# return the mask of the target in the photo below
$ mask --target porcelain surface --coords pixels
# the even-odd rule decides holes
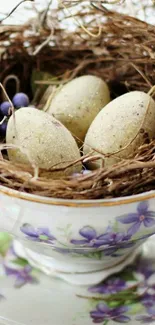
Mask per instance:
[[[98,324],[105,325],[126,324],[130,325],[151,324],[155,324],[155,237],[151,237],[143,247],[143,255],[137,259],[133,265],[128,267],[122,272],[114,276],[109,277],[106,281],[94,286],[79,287],[75,286],[71,286],[58,279],[50,278],[41,273],[36,269],[29,265],[28,261],[17,256],[14,250],[14,245],[11,245],[9,250],[5,257],[1,259],[0,268],[0,325],[54,325],[85,325]],[[0,236],[0,243],[4,244],[4,236],[1,240],[1,233]]]
[[[45,271],[47,271],[46,266],[51,267],[51,274],[54,268],[58,273],[77,274],[86,274],[109,270],[120,264],[136,253],[138,249],[149,237],[155,233],[155,199],[152,192],[147,194],[120,199],[92,201],[56,200],[56,199],[41,198],[0,187],[0,228],[10,232],[26,250],[27,258],[34,259],[35,263],[39,267],[45,266]],[[41,202],[37,202],[40,198]],[[69,275],[67,280],[69,282]]]

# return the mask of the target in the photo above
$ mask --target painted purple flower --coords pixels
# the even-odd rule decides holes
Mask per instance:
[[[141,315],[136,317],[136,320],[140,321],[142,324],[146,324],[155,323],[155,309],[153,308],[151,308],[146,311],[148,311],[148,315]]]
[[[88,247],[99,247],[103,244],[99,242],[99,236],[97,236],[97,233],[95,229],[89,226],[86,226],[81,229],[80,229],[79,233],[83,238],[84,239],[76,240],[72,239],[71,242],[72,244],[79,245],[84,245]]]
[[[128,240],[130,237],[125,234],[126,233],[121,232],[119,233],[113,232],[111,227],[109,226],[106,231],[106,232],[100,235],[97,235],[97,233],[95,229],[89,226],[86,226],[81,229],[80,228],[79,234],[84,238],[79,240],[72,239],[71,242],[72,244],[79,245],[84,245],[87,247],[94,247],[99,248],[99,247],[104,245],[113,246],[119,245],[121,243]]]
[[[111,256],[115,257],[123,255],[121,254],[123,253],[119,253],[118,250],[123,249],[127,249],[132,247],[136,244],[135,243],[134,241],[125,241],[125,236],[124,239],[122,242],[118,243],[116,243],[108,247],[104,248],[103,253],[106,256]]]
[[[149,264],[146,264],[146,261],[141,261],[141,262],[136,264],[136,272],[142,274],[144,276],[145,280],[148,280],[150,277],[151,276],[154,274],[154,270],[152,268]]]
[[[31,274],[33,270],[33,269],[30,265],[26,265],[24,268],[20,269],[14,269],[9,267],[5,265],[4,264],[4,268],[7,276],[14,276],[16,280],[15,283],[15,287],[17,288],[21,287],[26,284],[29,283],[34,284],[38,283],[37,279]]]
[[[128,307],[124,306],[119,307],[115,308],[111,308],[106,305],[103,303],[99,303],[96,307],[96,309],[90,312],[90,315],[93,320],[93,323],[102,323],[107,320],[112,320],[116,322],[124,323],[128,323],[130,320],[131,319],[127,316],[123,314],[128,311]]]
[[[95,286],[89,288],[88,290],[93,293],[106,294],[114,294],[118,292],[123,291],[125,288],[126,290],[126,282],[124,280],[117,278],[112,278],[108,280],[107,281]]]
[[[18,258],[18,254],[17,256],[14,246],[13,242],[9,249],[8,253],[11,255],[12,255],[17,258]]]
[[[130,273],[137,273],[143,276],[144,280],[143,280],[145,285],[146,283],[148,286],[147,280],[153,275],[155,271],[150,262],[150,260],[148,264],[148,259],[143,257],[143,259],[140,255],[139,258],[137,258],[133,264],[127,267],[126,268],[127,272]]]
[[[143,225],[148,228],[154,226],[155,224],[155,212],[149,210],[148,202],[142,202],[138,205],[137,210],[137,212],[135,213],[131,213],[117,218],[118,221],[124,224],[131,224],[133,225],[129,228],[127,233],[131,236],[135,234],[139,229],[141,225]]]
[[[141,299],[141,303],[142,303],[144,307],[145,305],[145,308],[152,308],[155,304],[155,294],[153,295],[152,295],[148,293],[144,294],[144,295]]]
[[[27,238],[32,240],[35,241],[40,242],[49,243],[53,244],[53,241],[57,239],[51,234],[49,229],[47,228],[35,228],[29,224],[24,224],[20,229],[26,236]]]

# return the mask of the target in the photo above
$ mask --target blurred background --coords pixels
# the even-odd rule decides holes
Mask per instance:
[[[127,13],[133,16],[136,16],[141,19],[151,23],[154,24],[155,22],[155,1],[153,0],[143,0],[139,1],[135,0],[126,0],[122,1],[120,0],[120,3],[116,5],[111,5],[106,4],[107,8],[112,9],[110,8],[114,8],[121,12]],[[21,4],[14,14],[5,21],[5,24],[21,24],[31,18],[35,16],[35,7],[39,10],[41,10],[47,7],[50,0],[36,0],[33,4],[27,1],[25,3]],[[1,19],[15,6],[19,3],[19,0],[3,0],[5,1],[0,1],[1,2],[0,7],[0,19]],[[71,2],[78,3],[83,2],[83,0],[67,0],[69,1],[61,0],[53,0],[51,7],[56,8],[58,4],[62,2],[67,3]],[[107,0],[107,2],[111,3],[114,1],[112,0]]]

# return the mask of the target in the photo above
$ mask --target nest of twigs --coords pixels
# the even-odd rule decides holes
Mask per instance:
[[[0,25],[0,81],[3,82],[8,75],[15,74],[20,81],[20,88],[23,92],[27,92],[32,100],[38,107],[43,93],[48,85],[55,87],[72,79],[77,76],[85,74],[92,74],[103,78],[108,84],[111,90],[112,99],[130,90],[139,90],[148,92],[155,83],[155,27],[135,18],[114,12],[109,11],[101,4],[95,2],[88,5],[82,5],[82,9],[77,7],[74,16],[70,7],[62,7],[56,10],[50,10],[22,26],[14,26]],[[155,141],[149,142],[140,147],[135,157],[120,161],[109,169],[100,168],[87,174],[53,179],[52,170],[47,172],[40,170],[37,176],[34,168],[9,162],[5,156],[0,161],[0,184],[14,189],[44,196],[60,198],[89,199],[111,198],[121,196],[131,195],[154,189],[155,185]],[[37,90],[34,95],[31,82],[33,70],[38,71],[51,72],[56,78],[48,80],[36,80]],[[75,28],[67,29],[65,24],[70,18]],[[84,166],[88,157],[81,157]],[[7,90],[11,95],[11,83]]]

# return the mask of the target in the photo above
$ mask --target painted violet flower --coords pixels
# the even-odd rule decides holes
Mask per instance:
[[[142,202],[138,205],[137,210],[137,212],[135,213],[130,213],[126,215],[119,217],[117,217],[117,221],[118,221],[124,224],[131,224],[133,225],[129,228],[127,233],[131,236],[135,234],[139,229],[141,226],[142,225],[147,228],[151,227],[155,225],[155,212],[149,210],[148,202]]]
[[[10,276],[14,276],[16,280],[15,283],[15,287],[19,288],[28,283],[34,284],[38,283],[37,279],[33,276],[32,277],[31,271],[32,273],[33,269],[30,265],[26,265],[24,268],[20,269],[14,269],[9,267],[5,265],[4,266],[4,270],[5,268],[6,275]]]
[[[124,280],[117,278],[113,278],[108,280],[107,281],[102,283],[99,285],[94,286],[89,288],[89,292],[103,294],[114,294],[118,292],[123,291],[125,288],[126,290],[126,282]]]
[[[155,303],[155,295],[152,295],[148,293],[147,293],[142,297],[141,302],[145,307],[146,308],[150,308],[154,307]]]
[[[100,303],[96,306],[96,310],[91,311],[90,314],[91,318],[93,319],[93,323],[102,323],[105,321],[112,320],[116,322],[124,323],[128,323],[130,320],[131,319],[127,316],[123,314],[128,311],[128,307],[124,306],[119,307],[115,308],[111,308],[104,304],[105,303]]]
[[[123,242],[129,239],[130,237],[126,235],[126,234],[122,232],[118,233],[112,231],[111,227],[108,227],[106,232],[98,236],[96,230],[93,228],[89,226],[86,226],[81,229],[80,229],[79,233],[83,238],[79,240],[72,239],[71,242],[72,244],[79,245],[84,245],[88,247],[93,247],[98,248],[101,246],[105,245],[114,246],[118,245]]]
[[[35,228],[29,224],[24,224],[20,229],[26,236],[27,238],[32,240],[35,241],[40,242],[49,243],[53,244],[53,241],[57,239],[51,234],[49,229],[47,228]]]
[[[71,242],[72,244],[79,245],[84,245],[88,247],[99,247],[103,244],[100,241],[100,236],[97,236],[96,230],[93,228],[89,226],[86,226],[81,229],[80,229],[79,233],[83,238],[79,240],[76,240],[72,239]]]
[[[151,264],[147,264],[146,265],[147,261],[142,261],[144,262],[137,263],[136,268],[136,272],[142,274],[144,276],[145,280],[148,280],[154,273],[154,271],[150,265]]]

